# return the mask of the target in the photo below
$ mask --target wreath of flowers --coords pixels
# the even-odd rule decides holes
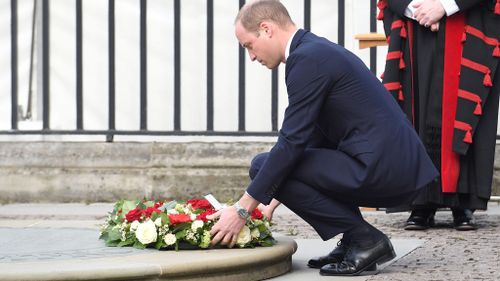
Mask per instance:
[[[185,248],[199,248],[204,249],[210,247],[211,237],[210,231],[214,224],[215,220],[208,220],[207,216],[217,212],[206,199],[193,199],[185,202],[170,201],[166,202],[121,200],[115,203],[113,210],[108,216],[104,223],[100,226],[100,239],[104,240],[107,246],[119,247],[130,246],[141,249],[152,247],[159,249],[173,249],[177,250]],[[236,245],[242,248],[261,246],[274,246],[275,241],[270,230],[270,223],[259,210],[255,209],[240,232]]]

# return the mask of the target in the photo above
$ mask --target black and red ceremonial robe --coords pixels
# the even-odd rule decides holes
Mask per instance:
[[[500,0],[456,0],[460,11],[453,15],[441,19],[438,33],[432,32],[415,21],[404,16],[404,12],[411,0],[379,0],[378,4],[379,12],[378,19],[383,21],[388,44],[388,51],[385,71],[382,77],[383,84],[399,103],[419,134],[431,157],[441,173],[441,187],[443,193],[455,193],[463,180],[466,185],[473,181],[480,182],[480,178],[489,178],[490,186],[475,192],[479,197],[490,198],[492,169],[485,164],[493,165],[494,148],[497,126],[498,102],[498,86],[493,86],[494,80],[500,78],[498,67],[500,59]]]

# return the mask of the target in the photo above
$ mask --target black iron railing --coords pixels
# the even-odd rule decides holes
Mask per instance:
[[[87,130],[84,121],[83,71],[82,12],[82,0],[75,0],[76,77],[75,81],[76,95],[76,123],[74,129],[68,130],[57,130],[51,129],[50,118],[51,111],[58,109],[50,107],[50,39],[50,0],[34,0],[35,10],[37,2],[41,4],[41,24],[40,28],[42,52],[38,61],[42,66],[40,76],[43,81],[41,90],[42,104],[42,130],[19,130],[18,93],[18,4],[17,0],[11,0],[11,85],[11,130],[0,130],[0,134],[7,135],[27,134],[38,135],[60,134],[105,135],[108,141],[112,141],[114,135],[209,135],[232,136],[248,135],[255,136],[274,136],[279,128],[278,119],[278,69],[271,71],[271,130],[258,132],[246,130],[245,105],[245,85],[246,81],[245,50],[239,47],[238,69],[238,122],[237,131],[214,131],[214,0],[206,0],[207,21],[206,26],[206,50],[207,54],[206,69],[206,130],[200,131],[185,131],[181,126],[181,107],[183,94],[181,90],[181,18],[182,0],[173,0],[174,44],[174,77],[172,86],[174,90],[173,107],[173,130],[158,131],[148,129],[148,77],[147,40],[148,36],[147,27],[147,0],[140,0],[140,51],[138,55],[140,59],[140,121],[138,130],[117,130],[115,124],[115,94],[116,86],[115,76],[116,72],[115,65],[115,0],[108,0],[108,75],[108,124],[106,130]],[[332,1],[332,5],[338,5],[338,33],[337,44],[344,45],[345,40],[345,0]],[[315,28],[311,25],[311,6],[316,2],[309,0],[304,0],[304,18],[303,27],[310,30]],[[370,32],[376,32],[376,0],[370,0]],[[377,52],[373,47],[370,52],[370,69],[375,73]],[[245,0],[239,0],[239,7],[245,4]]]

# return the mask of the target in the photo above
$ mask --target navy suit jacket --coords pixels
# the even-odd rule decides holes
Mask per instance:
[[[350,161],[331,159],[323,169],[331,169],[332,189],[345,188],[365,193],[369,196],[397,195],[407,193],[422,187],[437,176],[437,172],[413,128],[399,107],[378,79],[370,72],[362,61],[346,49],[338,45],[299,28],[292,40],[289,57],[287,58],[285,76],[288,95],[288,104],[278,139],[258,173],[248,187],[247,192],[254,198],[264,204],[268,204],[278,189],[287,178],[293,175],[293,171],[308,147],[323,147],[336,150],[349,157]],[[336,173],[336,165],[352,165],[349,173]],[[363,165],[353,164],[361,161]]]

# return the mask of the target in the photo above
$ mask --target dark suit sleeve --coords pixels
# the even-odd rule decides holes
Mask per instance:
[[[254,198],[264,204],[269,204],[281,183],[285,180],[300,158],[305,148],[308,144],[315,127],[315,122],[321,109],[328,88],[329,80],[326,74],[321,72],[320,66],[311,59],[306,57],[292,54],[288,59],[287,64],[287,69],[289,69],[287,76],[287,89],[289,100],[289,104],[286,110],[282,126],[276,143],[270,152],[267,159],[247,189],[247,192]]]

